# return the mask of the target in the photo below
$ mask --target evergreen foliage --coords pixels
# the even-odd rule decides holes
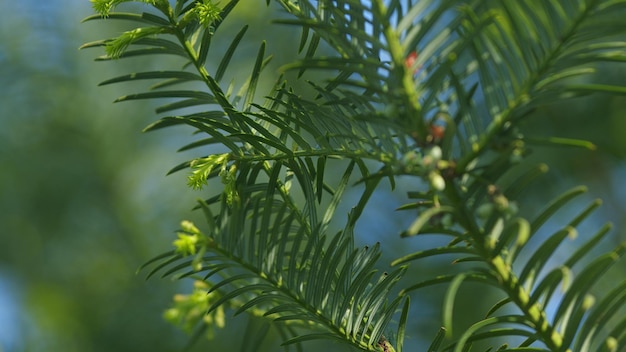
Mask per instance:
[[[108,80],[101,84],[148,80],[158,80],[149,90],[121,97],[117,101],[171,98],[156,110],[166,115],[145,129],[149,131],[185,124],[204,137],[181,148],[219,151],[178,165],[171,171],[190,170],[188,185],[199,190],[208,185],[212,193],[198,204],[207,221],[199,225],[183,220],[174,249],[146,263],[149,274],[197,279],[194,294],[179,297],[177,306],[165,315],[190,329],[200,325],[200,331],[225,325],[224,308],[270,319],[284,338],[285,349],[305,346],[308,339],[333,339],[365,351],[402,351],[407,323],[411,319],[409,297],[416,290],[428,290],[432,285],[447,284],[441,328],[428,351],[470,351],[478,341],[487,341],[493,351],[622,351],[626,345],[626,319],[618,315],[626,299],[626,281],[615,283],[613,289],[598,298],[591,293],[594,283],[625,253],[625,243],[596,258],[587,258],[612,226],[604,226],[557,267],[541,274],[564,240],[576,235],[578,225],[600,205],[594,201],[545,240],[530,258],[518,257],[521,250],[557,212],[587,190],[582,186],[561,194],[533,218],[520,217],[515,200],[546,170],[545,164],[519,172],[519,165],[537,138],[520,134],[518,127],[536,108],[549,103],[593,93],[625,94],[626,87],[594,83],[594,67],[602,61],[626,62],[626,43],[618,38],[626,33],[619,13],[626,11],[626,1],[612,0],[479,1],[465,0],[284,0],[266,1],[292,15],[275,20],[276,24],[301,30],[301,59],[282,68],[285,73],[269,91],[258,91],[260,77],[270,58],[262,41],[244,82],[224,83],[224,76],[247,31],[246,25],[234,34],[220,30],[234,8],[246,2],[201,0],[146,1],[145,12],[116,12],[116,6],[125,1],[91,0],[97,14],[86,19],[128,20],[138,26],[116,37],[85,44],[83,48],[104,47],[106,60],[161,54],[181,56],[187,63],[181,68],[133,73]],[[374,191],[384,182],[393,184],[398,176],[416,179],[404,210],[418,211],[415,220],[401,235],[406,237],[436,234],[450,237],[447,245],[415,252],[392,261],[390,272],[377,272],[384,243],[357,249],[354,243],[355,225]],[[498,289],[504,298],[465,331],[452,334],[453,310],[460,286],[469,281]],[[400,288],[408,264],[433,256],[452,256],[463,269],[461,274],[435,276]],[[335,212],[347,189],[356,182],[363,190],[338,233],[331,232],[331,221],[345,215]],[[333,79],[307,82],[317,95],[307,99],[287,77],[300,77],[309,72],[325,72]],[[590,143],[554,137],[540,142],[594,148]],[[213,51],[212,42],[215,37],[232,38],[226,52]],[[329,177],[330,162],[343,168],[339,180]],[[320,55],[320,46],[333,53]],[[547,305],[558,307],[548,315]]]

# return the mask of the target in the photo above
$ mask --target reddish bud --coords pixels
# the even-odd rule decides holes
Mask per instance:
[[[430,125],[429,130],[430,128],[430,134],[432,137],[434,141],[436,141],[440,140],[444,137],[445,133],[445,128],[444,126],[436,125]]]
[[[405,64],[406,68],[410,69],[415,63],[418,57],[418,55],[416,51],[411,51],[405,60]]]

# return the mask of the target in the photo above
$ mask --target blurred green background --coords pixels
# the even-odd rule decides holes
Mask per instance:
[[[150,65],[161,69],[165,63],[153,61],[92,62],[102,52],[77,50],[82,43],[111,36],[129,27],[121,22],[80,23],[81,19],[92,14],[89,1],[61,0],[0,1],[0,352],[35,351],[93,352],[106,351],[180,351],[189,337],[161,319],[175,292],[188,289],[190,285],[155,279],[147,281],[135,271],[143,262],[169,248],[180,220],[189,217],[197,194],[187,189],[183,172],[165,177],[169,169],[187,157],[173,152],[191,136],[188,129],[174,129],[142,135],[141,129],[156,118],[153,104],[141,102],[111,104],[116,97],[134,91],[128,86],[96,86],[102,80]],[[535,148],[532,160],[550,163],[552,172],[522,200],[522,211],[532,214],[551,197],[579,182],[590,185],[589,199],[600,197],[606,201],[602,211],[586,224],[590,232],[582,232],[573,247],[609,219],[617,224],[606,246],[611,247],[626,239],[626,98],[606,96],[581,99],[544,108],[523,127],[527,134],[591,139],[600,149],[594,152],[573,149]],[[281,13],[274,7],[266,8],[263,1],[250,2],[229,19],[228,28],[237,31],[243,23],[253,23],[247,37],[252,44],[241,49],[236,59],[245,64],[254,59],[259,42],[266,38],[276,61],[270,72],[295,55],[298,33],[267,25]],[[360,242],[384,241],[389,259],[418,245],[414,239],[400,240],[397,234],[410,222],[412,215],[390,211],[406,201],[402,192],[391,194],[384,189],[377,193],[360,226]],[[435,334],[438,324],[437,296],[417,296],[415,323],[410,326],[409,337],[421,343]],[[196,350],[238,350],[244,325],[239,317],[212,342],[199,345]],[[600,80],[616,84],[625,83],[626,69],[615,65],[600,67]],[[611,277],[624,278],[624,261]],[[478,304],[470,304],[468,308],[485,309]],[[467,298],[480,294],[469,289]],[[416,273],[428,267],[416,267]]]

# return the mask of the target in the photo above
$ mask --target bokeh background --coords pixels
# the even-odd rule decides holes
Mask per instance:
[[[161,318],[174,293],[189,290],[189,285],[159,279],[143,280],[144,274],[135,274],[138,267],[151,257],[169,249],[180,220],[196,216],[190,211],[198,194],[187,189],[183,172],[164,177],[170,168],[188,158],[174,151],[190,139],[190,130],[182,128],[142,134],[141,129],[157,118],[151,102],[111,103],[116,97],[132,92],[132,86],[96,86],[105,79],[146,67],[162,68],[169,62],[144,61],[94,62],[99,50],[78,51],[80,44],[114,35],[129,27],[120,21],[79,23],[92,12],[88,0],[0,1],[0,352],[43,351],[85,352],[124,351],[180,351],[190,337]],[[523,128],[525,134],[591,139],[599,147],[597,151],[533,147],[532,162],[548,162],[552,171],[519,201],[522,213],[533,214],[552,197],[576,184],[589,184],[588,199],[603,198],[603,209],[585,224],[578,238],[565,246],[576,246],[608,220],[616,226],[604,246],[609,249],[626,238],[626,97],[594,96],[542,108]],[[246,39],[253,44],[241,47],[236,58],[244,68],[254,57],[260,41],[266,38],[275,59],[269,73],[295,56],[299,33],[270,25],[271,19],[283,15],[274,7],[266,8],[263,1],[251,1],[237,10],[226,25],[237,31],[244,22],[252,25]],[[417,239],[400,240],[398,235],[415,215],[392,211],[406,201],[402,188],[411,186],[400,181],[400,191],[391,194],[386,188],[376,193],[358,230],[362,243],[384,242],[387,258],[421,247]],[[416,347],[427,343],[437,330],[440,315],[437,295],[418,294],[414,300],[414,320],[407,333]],[[237,318],[211,342],[201,342],[194,350],[238,350],[242,344],[243,318]],[[489,306],[476,298],[490,296],[470,286],[459,303],[460,325],[469,324],[473,310],[483,311]],[[599,80],[616,84],[626,83],[626,67],[608,64],[599,68]],[[611,273],[607,282],[623,280],[626,270],[623,260]],[[412,267],[411,278],[429,270],[427,263]],[[557,221],[546,225],[546,235],[563,224]],[[571,211],[578,210],[588,203],[581,201]],[[263,346],[276,351],[270,342]],[[248,350],[262,350],[261,344]],[[346,350],[342,345],[333,350]]]

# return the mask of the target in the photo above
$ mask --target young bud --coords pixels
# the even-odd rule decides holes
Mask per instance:
[[[434,190],[438,191],[442,191],[444,190],[446,186],[444,178],[436,171],[431,171],[428,176],[430,184],[430,185]]]

